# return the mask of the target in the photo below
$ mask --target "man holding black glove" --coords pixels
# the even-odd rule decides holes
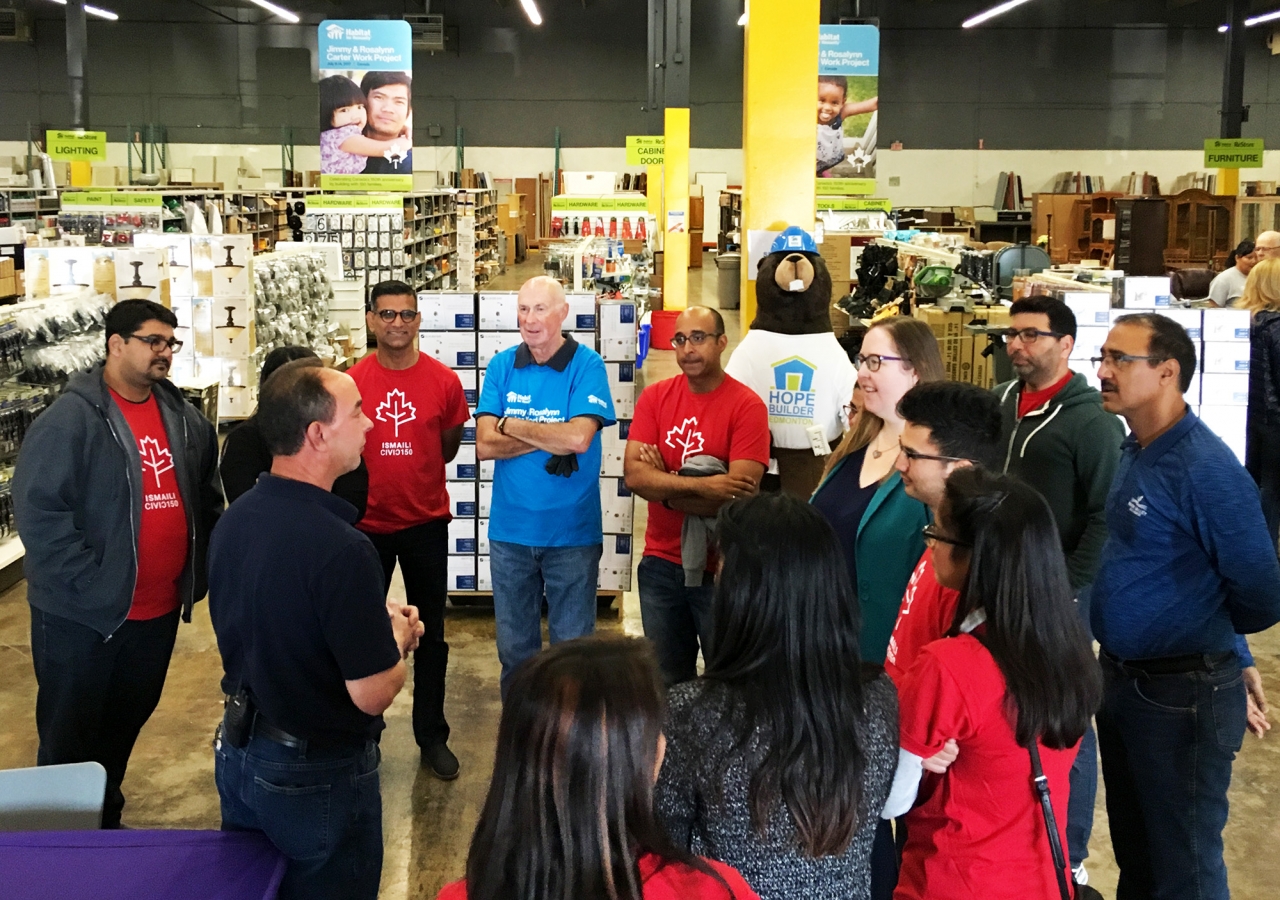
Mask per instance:
[[[524,343],[495,355],[487,370],[477,409],[477,454],[480,460],[496,460],[489,533],[497,639],[503,693],[514,668],[541,649],[540,609],[545,590],[551,643],[593,633],[599,562],[602,550],[602,519],[598,481],[602,454],[599,430],[616,423],[606,371],[600,356],[561,331],[569,310],[562,287],[553,279],[541,275],[525,283],[518,295],[518,323]]]

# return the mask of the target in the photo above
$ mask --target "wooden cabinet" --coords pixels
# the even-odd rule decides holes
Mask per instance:
[[[1232,231],[1237,197],[1215,195],[1199,189],[1190,189],[1168,198],[1168,231],[1166,254],[1166,264],[1172,268],[1207,268],[1220,269],[1233,246]]]
[[[1122,195],[1112,192],[1090,194],[1033,194],[1033,239],[1048,235],[1047,251],[1054,264],[1064,264],[1089,259],[1100,261],[1105,265],[1113,252],[1114,240],[1114,203]]]
[[[1165,198],[1122,198],[1114,201],[1115,231],[1114,267],[1130,275],[1143,276],[1158,276],[1166,273],[1164,257],[1169,231],[1169,207]]]
[[[1254,240],[1261,232],[1271,230],[1280,231],[1280,196],[1237,197],[1233,220],[1232,243],[1237,244],[1245,240]]]

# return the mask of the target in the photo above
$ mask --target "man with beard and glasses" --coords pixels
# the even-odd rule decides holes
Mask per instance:
[[[37,683],[38,765],[97,761],[108,771],[102,827],[119,828],[124,799],[121,788],[133,744],[161,697],[180,617],[190,623],[193,603],[206,595],[206,554],[210,532],[223,507],[215,430],[167,379],[174,352],[182,346],[173,336],[178,321],[170,310],[150,300],[125,300],[112,307],[105,320],[106,361],[72,378],[62,396],[34,422],[24,441],[12,482],[15,514],[26,550],[25,571],[32,621],[32,656]]]

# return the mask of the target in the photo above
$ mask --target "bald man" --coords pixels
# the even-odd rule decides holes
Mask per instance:
[[[605,367],[600,356],[562,331],[569,309],[562,286],[555,280],[541,275],[526,282],[518,294],[518,323],[523,343],[497,354],[488,365],[476,413],[478,459],[496,460],[489,537],[498,652],[503,696],[514,668],[541,650],[540,610],[545,592],[551,643],[590,634],[594,631],[599,560],[602,552],[602,513],[598,481],[602,455],[600,429],[617,424]]]
[[[1273,257],[1280,253],[1280,232],[1269,230],[1261,233],[1255,238],[1254,245],[1257,261]]]

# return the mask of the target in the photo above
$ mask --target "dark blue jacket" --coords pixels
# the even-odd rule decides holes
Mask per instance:
[[[1236,636],[1262,631],[1280,621],[1280,563],[1263,517],[1258,490],[1230,449],[1189,410],[1181,421],[1143,450],[1131,436],[1126,440],[1107,506],[1108,536],[1093,589],[1091,615],[1094,634],[1104,650],[1123,659],[1144,659],[1239,650],[1244,665],[1252,665],[1245,642]]]

